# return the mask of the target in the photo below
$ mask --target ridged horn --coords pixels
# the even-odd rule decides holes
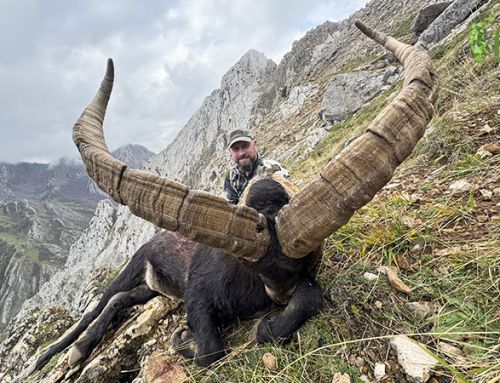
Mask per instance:
[[[325,239],[348,221],[354,212],[370,201],[374,196],[391,178],[396,167],[409,156],[418,141],[423,135],[433,115],[433,104],[437,97],[439,83],[436,71],[428,54],[424,51],[373,30],[361,22],[355,22],[356,26],[365,34],[393,52],[405,68],[405,78],[402,91],[381,112],[371,123],[364,133],[328,163],[319,176],[291,199],[289,204],[282,208],[276,219],[277,234],[284,254],[292,258],[301,258],[318,248]]]
[[[162,228],[172,231],[177,231],[194,241],[224,250],[233,255],[254,261],[264,256],[269,246],[270,240],[266,219],[251,207],[229,204],[224,198],[202,191],[192,191],[185,185],[142,170],[129,169],[125,163],[116,159],[110,154],[104,138],[103,129],[103,121],[113,85],[114,75],[113,61],[109,58],[105,76],[97,93],[75,124],[73,130],[73,139],[80,153],[89,175],[105,193],[117,202],[128,206],[132,213],[149,221]]]

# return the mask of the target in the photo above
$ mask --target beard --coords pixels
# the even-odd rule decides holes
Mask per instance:
[[[246,157],[238,160],[238,164],[241,169],[246,172],[251,172],[253,168],[253,160],[248,157]]]

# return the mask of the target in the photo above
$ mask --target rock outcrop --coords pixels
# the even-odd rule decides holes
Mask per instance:
[[[449,1],[431,4],[421,9],[414,21],[412,25],[412,31],[418,35],[422,33],[452,2]]]
[[[384,76],[382,71],[369,71],[358,72],[343,74],[333,76],[325,91],[322,102],[321,116],[324,121],[330,124],[337,123],[344,120],[356,112],[364,105],[380,93],[384,84]]]
[[[419,38],[418,43],[425,48],[428,49],[448,35],[452,30],[454,28],[462,22],[472,13],[483,4],[487,2],[487,0],[456,0],[441,13],[428,27],[425,31],[423,31]]]

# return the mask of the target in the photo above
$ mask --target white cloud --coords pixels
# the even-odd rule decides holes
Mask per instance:
[[[49,2],[40,0],[1,0],[0,5],[0,44],[2,51],[0,58],[0,161],[15,162],[25,160],[53,161],[62,156],[76,156],[77,152],[71,140],[71,127],[85,105],[91,100],[103,75],[107,57],[113,57],[116,69],[115,87],[105,125],[107,139],[111,149],[132,142],[144,145],[155,151],[165,148],[213,89],[219,86],[223,74],[249,49],[261,51],[277,62],[307,30],[327,20],[341,20],[365,4],[366,0],[343,2],[339,0],[324,1],[272,0],[221,0],[151,1],[53,0]]]

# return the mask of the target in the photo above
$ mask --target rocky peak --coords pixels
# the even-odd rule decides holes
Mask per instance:
[[[235,83],[235,80],[241,80],[245,82],[255,77],[259,79],[264,75],[275,69],[276,65],[273,61],[269,59],[261,52],[251,49],[241,57],[235,65],[231,67],[227,73],[223,77],[221,81],[221,89],[232,88]]]
[[[116,158],[126,163],[129,167],[134,168],[143,168],[147,162],[155,153],[143,146],[135,144],[129,144],[119,148],[112,152],[112,155]]]
[[[222,163],[228,163],[225,149],[228,133],[235,128],[250,129],[252,122],[253,112],[260,96],[267,91],[267,84],[276,67],[275,63],[263,54],[254,50],[250,50],[223,76],[220,88],[213,91],[210,96],[206,97],[201,107],[191,118],[173,142],[163,151],[151,159],[148,169],[197,188],[213,190],[213,182],[209,181],[209,172],[200,169],[226,168]],[[186,148],[190,149],[186,156]],[[223,185],[216,185],[219,189]]]
[[[307,32],[300,40],[294,41],[291,51],[285,55],[280,65],[279,71],[281,81],[280,85],[284,85],[287,79],[291,81],[292,74],[302,73],[305,66],[313,64],[317,61],[318,53],[330,44],[330,54],[334,55],[337,49],[342,45],[342,41],[339,37],[341,29],[341,23],[326,21],[326,22]]]

